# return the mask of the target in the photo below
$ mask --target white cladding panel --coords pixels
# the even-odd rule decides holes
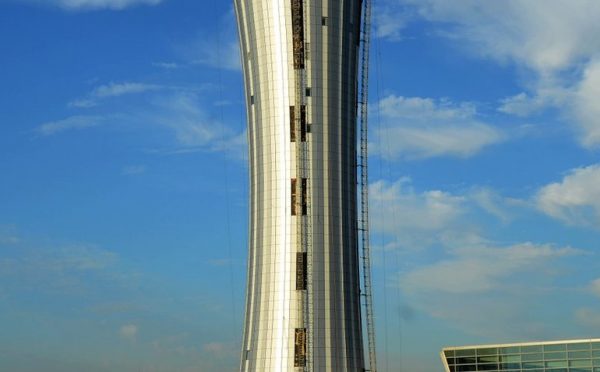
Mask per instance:
[[[296,177],[296,145],[290,138],[290,107],[296,104],[296,72],[294,68],[291,0],[234,0],[238,20],[247,105],[250,173],[250,218],[248,276],[244,335],[241,371],[301,371],[302,367],[294,367],[294,347],[295,329],[305,327],[310,334],[313,347],[307,351],[314,371],[363,371],[364,367],[361,325],[357,239],[356,180],[356,112],[357,59],[361,0],[304,0],[305,81],[303,90],[307,121],[311,131],[307,133],[308,159],[307,190],[309,206],[310,271],[312,275],[311,308],[311,324],[304,324],[302,302],[307,291],[296,290],[296,253],[301,251],[297,233],[297,216],[292,215],[292,201],[291,179]]]

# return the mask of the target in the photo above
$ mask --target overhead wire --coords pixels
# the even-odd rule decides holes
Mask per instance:
[[[387,253],[384,233],[379,233],[382,264],[382,280],[383,308],[384,323],[383,325],[384,339],[385,371],[389,372],[390,364],[388,314],[388,277],[387,279],[388,270]],[[377,145],[380,150],[383,149],[381,135],[382,130],[380,106],[381,98],[381,48],[379,38],[375,37],[375,78],[376,82],[375,86],[376,96],[375,112],[377,129],[380,134],[375,136],[377,141]],[[376,158],[378,159],[379,179],[383,179],[384,175],[383,168],[383,163],[381,155]],[[381,213],[386,210],[383,199],[381,199],[379,205]],[[394,221],[387,218],[379,218],[384,221]],[[377,8],[373,6],[373,11],[376,12]]]
[[[361,239],[360,244],[362,251],[362,275],[363,303],[366,315],[365,323],[368,339],[368,359],[369,371],[376,372],[377,366],[375,328],[373,310],[372,277],[370,238],[369,202],[368,141],[368,103],[370,47],[371,30],[372,0],[365,0],[363,3],[360,57],[360,67],[359,102],[360,110],[358,110],[359,116],[360,147],[358,163],[360,171],[360,195],[360,210],[359,227]]]
[[[376,107],[376,112],[380,133],[377,137],[381,151],[391,152],[390,135],[389,127],[386,122],[382,125],[380,108],[382,84],[381,79],[381,71],[382,51],[380,38],[376,38],[375,45],[377,80],[376,86],[378,99],[378,103]],[[386,367],[386,371],[389,370],[390,361],[389,358],[389,340],[388,329],[392,329],[388,325],[388,301],[387,294],[388,290],[387,275],[388,271],[387,252],[385,238],[382,234],[381,239],[383,252],[384,266],[384,283],[385,309],[384,313],[385,319]],[[396,354],[398,355],[398,371],[403,371],[402,342],[403,333],[402,326],[402,315],[400,309],[397,313],[398,317],[398,349]],[[382,179],[386,176],[389,181],[392,182],[392,173],[389,161],[384,163],[380,155],[379,160],[380,170]],[[382,211],[389,211],[389,215],[384,218],[385,221],[397,221],[397,209],[392,203],[391,208],[383,208]],[[396,273],[400,273],[400,250],[396,247],[394,256],[395,260],[394,265],[391,269]],[[394,283],[391,287],[394,291],[396,302],[400,307],[401,301],[401,292],[399,283]],[[385,138],[385,151],[382,142],[382,137]],[[397,278],[391,277],[393,281]]]
[[[238,335],[236,298],[235,289],[235,278],[233,265],[234,261],[233,258],[231,234],[231,212],[229,176],[229,160],[225,154],[223,157],[223,169],[225,192],[225,201],[226,223],[228,262],[231,298],[232,334],[232,339],[237,339]],[[222,32],[220,22],[220,16],[218,16],[218,9],[217,5],[220,1],[216,0],[213,2],[214,18],[216,27],[217,75],[217,90],[221,135],[221,139],[224,140],[228,134],[225,124],[223,105],[223,91],[222,62],[221,38]]]

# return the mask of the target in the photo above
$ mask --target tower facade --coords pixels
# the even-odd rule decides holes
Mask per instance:
[[[356,145],[357,75],[362,0],[235,0],[245,84],[249,138],[250,208],[249,251],[244,338],[240,371],[300,371],[329,372],[364,371],[357,232]]]

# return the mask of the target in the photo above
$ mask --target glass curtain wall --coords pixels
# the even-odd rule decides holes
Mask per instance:
[[[520,372],[600,372],[600,339],[587,340],[515,344],[446,348],[442,352],[442,359],[447,372],[487,371]]]

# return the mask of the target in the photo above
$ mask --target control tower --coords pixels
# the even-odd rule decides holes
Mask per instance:
[[[357,216],[357,99],[362,0],[234,0],[239,30],[247,109],[249,148],[250,203],[249,251],[244,335],[240,371],[364,372],[365,368],[362,334]]]

